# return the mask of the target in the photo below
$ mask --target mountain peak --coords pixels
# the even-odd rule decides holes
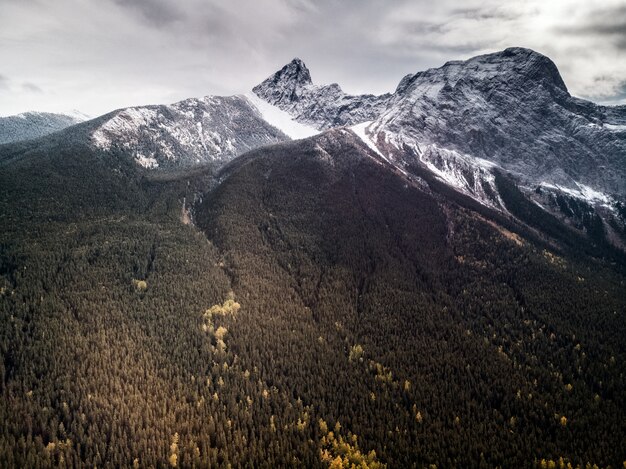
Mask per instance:
[[[300,96],[301,89],[312,84],[310,73],[308,69],[302,60],[298,58],[294,58],[291,62],[287,64],[278,71],[258,85],[253,88],[253,92],[258,96],[271,103],[277,104],[285,101],[289,102],[298,101]]]
[[[476,63],[483,62],[490,64],[498,65],[502,71],[506,71],[517,74],[525,80],[531,80],[532,82],[548,84],[567,92],[567,88],[562,78],[556,65],[551,59],[544,55],[531,49],[520,47],[511,47],[501,51],[473,58],[467,61]]]
[[[304,62],[299,58],[295,57],[291,62],[283,67],[283,69],[294,69],[308,80],[309,84],[312,83],[309,71]]]
[[[520,47],[511,47],[504,50],[477,56],[466,60],[456,60],[447,62],[441,67],[431,69],[411,75],[405,76],[398,85],[395,93],[403,93],[412,88],[414,84],[426,80],[433,83],[444,82],[454,84],[460,81],[467,81],[471,82],[484,81],[491,86],[492,80],[500,80],[509,87],[523,89],[539,85],[546,85],[550,88],[559,90],[567,93],[567,88],[554,62],[546,56],[531,49]]]
[[[288,81],[300,85],[308,85],[312,84],[310,73],[304,62],[299,58],[296,57],[289,63],[271,77],[276,81]]]

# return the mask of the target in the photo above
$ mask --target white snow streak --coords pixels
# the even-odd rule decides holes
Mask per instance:
[[[626,125],[606,124],[604,124],[604,127],[611,131],[626,131]]]
[[[576,198],[585,200],[591,203],[599,203],[609,208],[612,208],[612,198],[601,192],[595,190],[590,187],[577,182],[575,183],[578,187],[577,189],[569,188],[556,184],[552,184],[542,181],[541,186],[551,189],[554,189],[565,193]]]
[[[353,132],[371,149],[380,156],[387,159],[379,150],[377,147],[367,134],[366,129],[373,121],[367,121],[350,127]]]
[[[244,96],[259,112],[264,120],[274,127],[281,131],[289,137],[294,140],[306,138],[320,133],[317,129],[300,123],[296,121],[286,112],[272,105],[261,99],[252,93],[246,93]]]

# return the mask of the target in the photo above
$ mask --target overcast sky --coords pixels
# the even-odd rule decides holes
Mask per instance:
[[[553,58],[572,94],[604,102],[626,102],[626,0],[519,0],[515,1],[475,0],[266,0],[0,0],[0,116],[31,110],[63,112],[76,109],[93,116],[121,107],[172,102],[189,97],[243,93],[296,56],[305,61],[316,84],[338,82],[347,93],[393,91],[403,75],[441,65],[448,60],[461,59],[514,46],[530,47]]]

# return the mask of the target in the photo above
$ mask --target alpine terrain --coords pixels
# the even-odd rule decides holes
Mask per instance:
[[[553,61],[529,49],[513,48],[405,76],[391,95],[346,95],[337,84],[316,85],[303,61],[295,59],[244,95],[188,99],[174,104],[121,109],[41,138],[0,145],[0,467],[530,467],[622,467],[626,460],[626,173],[626,106],[602,106],[571,96]]]

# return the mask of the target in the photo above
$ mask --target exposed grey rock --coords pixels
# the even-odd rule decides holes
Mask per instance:
[[[106,150],[116,147],[130,152],[138,164],[149,169],[181,169],[209,163],[224,163],[243,153],[256,147],[288,140],[287,136],[264,120],[256,108],[243,96],[220,97],[208,96],[200,99],[188,99],[175,104],[129,108],[116,111],[106,116],[92,134],[92,141],[97,147]]]
[[[421,72],[403,78],[384,113],[368,129],[374,140],[391,143],[397,148],[411,147],[419,159],[425,154],[439,153],[444,160],[447,151],[452,159],[460,157],[465,163],[474,161],[477,167],[484,167],[484,159],[519,175],[530,185],[546,184],[583,192],[587,189],[623,197],[626,193],[626,107],[607,107],[571,97],[554,63],[545,56],[528,49],[511,48],[497,53],[480,56],[464,61],[449,62],[442,67]]]
[[[391,97],[390,93],[378,96],[372,95],[349,95],[343,92],[337,84],[317,86],[312,83],[309,71],[303,62],[296,58],[277,72],[252,89],[257,96],[291,114],[297,121],[314,127],[320,130],[324,130],[339,126],[349,126],[376,119],[386,107]]]

